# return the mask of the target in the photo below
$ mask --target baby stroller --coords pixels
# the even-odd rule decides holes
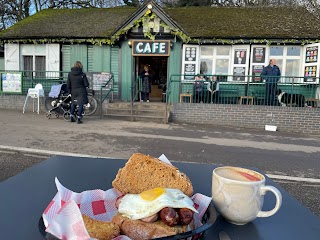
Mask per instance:
[[[64,83],[60,84],[51,86],[51,89],[49,93],[49,97],[45,99],[45,106],[47,111],[46,116],[49,120],[51,117],[53,113],[56,118],[58,118],[61,114],[65,120],[68,121],[70,120],[71,95],[68,91],[67,86],[67,85]]]
[[[61,84],[55,85],[54,84],[51,88],[48,98],[46,98],[45,102],[45,106],[47,111],[46,116],[49,120],[51,117],[53,113],[56,118],[57,118],[61,115],[63,116],[64,120],[69,121],[70,119],[71,97],[71,94],[69,94],[66,82]],[[98,105],[98,101],[97,100],[94,96],[94,91],[87,88],[88,92],[88,99],[89,103],[85,105],[84,106],[84,110],[83,115],[91,115],[95,113],[97,109]],[[77,115],[78,109],[78,105],[75,110],[75,115]]]

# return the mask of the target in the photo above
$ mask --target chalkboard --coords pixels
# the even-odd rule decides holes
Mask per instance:
[[[91,89],[96,90],[100,92],[101,88],[101,86],[106,86],[101,90],[109,90],[113,88],[113,80],[112,80],[108,83],[108,82],[112,77],[112,73],[108,72],[86,72],[86,73],[89,83]],[[107,82],[108,84],[106,85]]]
[[[22,93],[22,73],[16,73],[10,72],[12,73],[6,72],[2,72],[1,74],[0,72],[1,78],[1,92],[6,93]]]

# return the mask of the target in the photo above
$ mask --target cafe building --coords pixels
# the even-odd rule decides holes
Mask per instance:
[[[252,7],[246,8],[202,7],[163,8],[152,0],[139,8],[127,7],[119,7],[107,9],[92,8],[88,9],[51,9],[43,10],[29,17],[0,33],[1,46],[4,46],[3,71],[25,71],[68,72],[75,61],[82,61],[85,72],[112,72],[114,76],[113,97],[120,101],[131,101],[131,89],[144,65],[149,65],[153,75],[150,99],[157,102],[162,100],[162,92],[159,87],[174,79],[185,81],[193,81],[196,74],[229,76],[223,79],[229,84],[261,81],[260,74],[271,58],[276,58],[282,76],[279,82],[290,82],[319,85],[320,63],[318,56],[320,43],[320,26],[317,19],[303,7]],[[181,92],[177,92],[173,98],[178,103]]]

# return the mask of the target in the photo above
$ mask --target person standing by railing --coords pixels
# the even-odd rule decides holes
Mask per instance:
[[[263,68],[263,70],[261,74],[261,78],[265,80],[266,91],[265,100],[265,104],[273,106],[276,105],[276,100],[277,82],[279,81],[281,74],[279,67],[276,64],[276,59],[270,59],[269,65]]]

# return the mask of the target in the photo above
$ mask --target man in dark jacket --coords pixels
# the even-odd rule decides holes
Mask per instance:
[[[77,123],[80,124],[83,122],[81,120],[84,108],[84,104],[88,103],[87,91],[87,87],[89,87],[89,83],[85,73],[83,71],[83,66],[81,62],[80,61],[76,61],[71,69],[71,71],[68,75],[68,79],[67,84],[69,92],[71,95],[72,102],[70,112],[71,115],[70,122],[75,122],[75,109],[77,105],[79,106],[77,114]]]
[[[281,73],[279,68],[276,64],[276,59],[270,59],[269,65],[265,67],[264,68],[261,74],[262,79],[266,80],[265,81],[266,91],[265,102],[266,100],[266,105],[276,105],[276,100],[277,82],[279,81]]]

